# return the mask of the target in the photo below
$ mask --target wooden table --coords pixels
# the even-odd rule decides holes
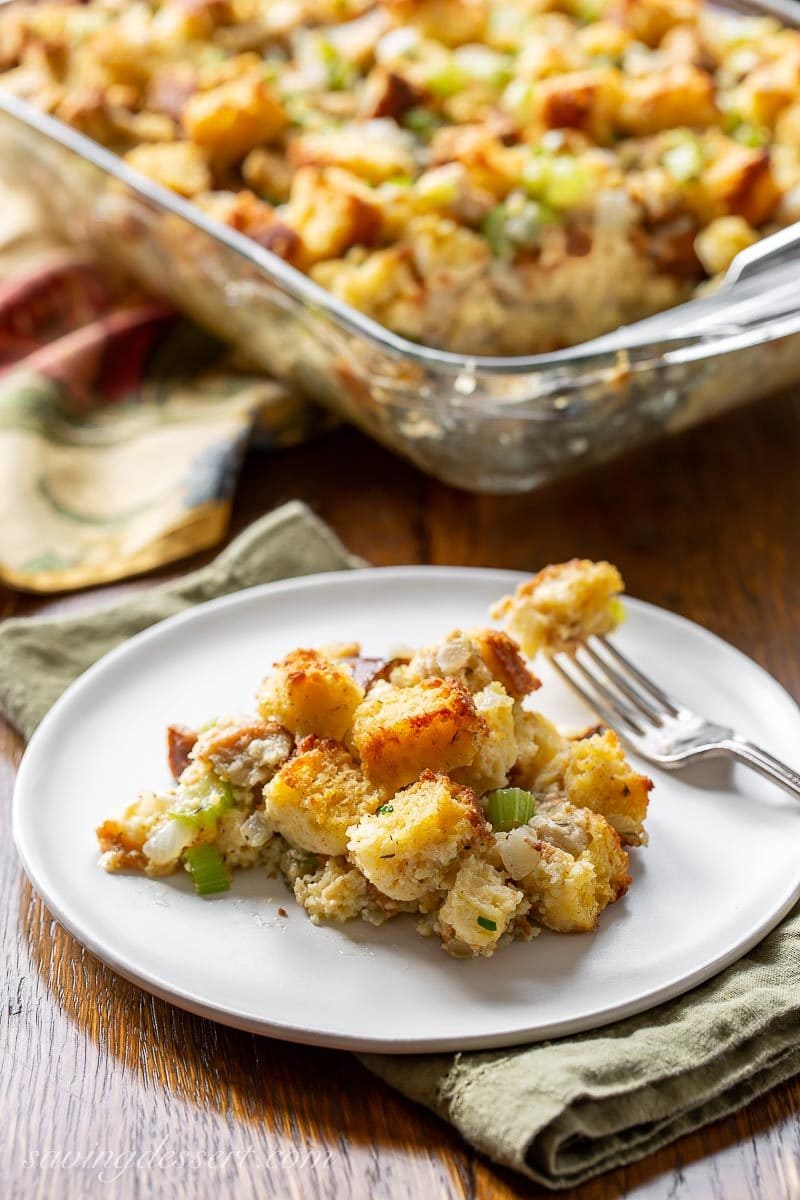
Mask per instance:
[[[117,1198],[222,1197],[451,1200],[547,1194],[474,1154],[446,1125],[377,1082],[347,1054],[303,1048],[246,1035],[187,1015],[119,980],[60,928],[32,893],[17,863],[6,826],[0,847],[3,941],[7,954],[2,1012],[0,1196],[70,1200],[97,1194]],[[620,564],[631,593],[689,616],[736,644],[800,696],[800,589],[798,585],[798,515],[800,511],[800,411],[791,396],[747,410],[531,496],[512,498],[471,497],[435,483],[354,433],[343,431],[277,457],[250,456],[236,500],[235,530],[288,497],[305,498],[354,550],[377,564],[420,562],[530,569],[574,555],[606,557]],[[627,1170],[611,1173],[573,1194],[583,1200],[630,1196],[690,1200],[800,1197],[800,1088],[793,1083]],[[153,583],[149,580],[43,602],[0,592],[0,614],[76,611]],[[107,1150],[123,1156],[102,1182],[93,1170],[36,1165],[53,1150],[81,1160]],[[0,782],[6,820],[21,741],[7,728],[0,730]],[[214,1167],[125,1165],[129,1156],[217,1154]],[[294,1165],[297,1150],[323,1152],[316,1167]]]

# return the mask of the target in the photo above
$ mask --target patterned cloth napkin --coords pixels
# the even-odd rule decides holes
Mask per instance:
[[[216,543],[225,532],[241,454],[255,432],[259,444],[270,448],[292,444],[331,421],[279,384],[236,363],[231,352],[162,303],[145,296],[128,282],[109,276],[83,252],[55,244],[44,231],[31,201],[2,189],[0,225],[0,582],[19,589],[48,592],[102,583],[156,567]]]
[[[637,1160],[681,1135],[735,1110],[800,1070],[800,906],[757,947],[725,972],[687,995],[644,1014],[581,1036],[491,1052],[411,1056],[360,1056],[367,1067],[404,1094],[432,1108],[484,1154],[552,1188],[568,1188],[606,1170]],[[259,520],[206,567],[164,587],[154,588],[108,610],[61,619],[10,619],[0,626],[0,708],[28,737],[63,689],[97,658],[132,634],[196,603],[269,580],[360,565],[304,506],[295,503]]]

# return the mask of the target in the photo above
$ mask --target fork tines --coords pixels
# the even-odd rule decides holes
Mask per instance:
[[[562,655],[551,660],[553,666],[560,675],[602,719],[609,726],[620,725],[631,733],[643,735],[648,727],[660,726],[666,718],[677,716],[679,709],[673,699],[646,676],[604,637],[596,637],[586,641],[575,653]]]

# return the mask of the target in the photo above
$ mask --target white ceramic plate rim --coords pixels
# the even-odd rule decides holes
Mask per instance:
[[[301,1043],[363,1052],[414,1053],[507,1046],[585,1032],[643,1012],[683,994],[716,975],[744,956],[781,922],[800,897],[800,875],[772,907],[738,936],[734,943],[694,971],[682,974],[660,988],[646,989],[624,1003],[610,1005],[594,1014],[499,1034],[460,1037],[456,1042],[438,1037],[395,1040],[390,1037],[375,1039],[343,1034],[320,1023],[313,1028],[254,1017],[233,1007],[220,1008],[190,989],[179,987],[115,950],[114,946],[94,934],[49,885],[47,866],[38,852],[33,830],[35,806],[23,802],[30,767],[51,727],[105,668],[129,656],[135,656],[144,644],[189,622],[210,609],[234,608],[247,599],[324,585],[350,585],[359,578],[380,575],[390,580],[419,579],[423,586],[438,579],[463,577],[489,579],[506,589],[529,577],[528,573],[493,569],[420,566],[402,566],[326,572],[264,584],[199,604],[149,627],[102,657],[65,690],[36,730],[21,761],[14,791],[12,817],[13,837],[27,877],[54,917],[88,950],[126,979],[154,995],[196,1015],[254,1033]],[[762,684],[784,703],[788,701],[800,719],[800,705],[767,671],[729,643],[699,625],[658,606],[626,596],[626,606],[658,614],[658,618],[691,630],[760,675]]]

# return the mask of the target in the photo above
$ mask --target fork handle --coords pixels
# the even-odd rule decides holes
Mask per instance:
[[[734,758],[755,770],[763,776],[780,786],[796,798],[800,799],[800,774],[759,746],[746,740],[733,739],[724,744]]]

